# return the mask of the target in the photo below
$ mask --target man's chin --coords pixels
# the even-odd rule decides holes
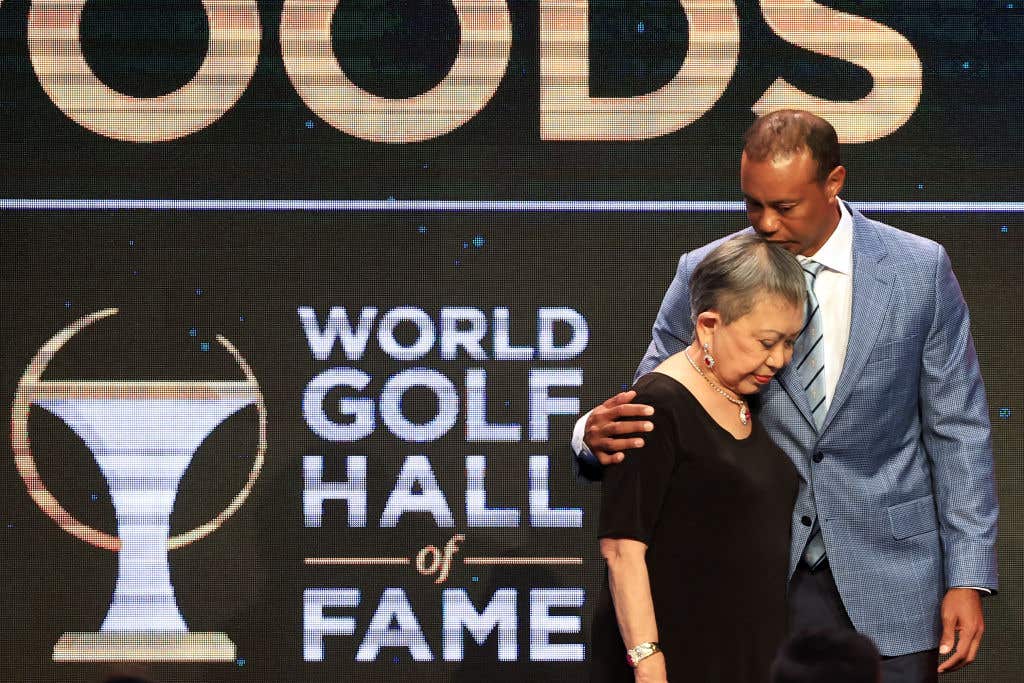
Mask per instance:
[[[765,241],[782,247],[793,253],[799,253],[801,246],[798,242],[786,240],[772,239],[765,238]]]
[[[774,241],[773,243],[778,245],[782,247],[791,253],[795,255],[801,254],[803,250],[802,245],[796,242],[790,241]]]

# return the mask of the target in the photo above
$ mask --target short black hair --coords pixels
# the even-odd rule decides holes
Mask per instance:
[[[817,180],[823,183],[833,169],[841,165],[840,148],[837,133],[832,125],[825,120],[809,112],[791,109],[782,109],[760,116],[749,128],[744,135],[744,152],[750,160],[759,162],[789,158],[805,151],[809,152],[817,167]]]
[[[786,641],[780,649],[773,664],[770,683],[880,683],[880,655],[871,639],[851,629],[834,629],[830,630],[812,630],[799,632]]]

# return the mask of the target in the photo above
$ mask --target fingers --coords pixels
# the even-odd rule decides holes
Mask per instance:
[[[643,448],[645,441],[641,438],[628,438],[594,437],[586,440],[587,446],[603,465],[614,464],[622,461],[625,457],[624,450]],[[636,432],[635,428],[632,432]]]
[[[950,670],[960,662],[963,658],[962,654],[963,650],[959,652],[954,651],[956,644],[956,637],[958,625],[957,615],[955,611],[949,608],[945,601],[944,602],[941,616],[942,624],[942,632],[939,645],[939,652],[940,656],[944,656],[948,654],[953,653],[950,657],[939,665],[938,670],[939,673],[944,673]]]
[[[939,644],[939,655],[946,655],[953,651],[955,644],[957,622],[955,613],[950,610],[943,609],[942,614],[942,632]]]
[[[630,402],[636,397],[636,391],[630,390],[618,394],[608,399],[591,412],[591,422],[596,419],[602,422],[606,420],[614,420],[625,417],[649,416],[653,414],[653,408],[643,404],[634,404]]]
[[[957,631],[957,642],[953,654],[938,667],[938,672],[943,673],[956,671],[974,662],[981,644],[981,638],[984,628],[962,628]]]
[[[954,671],[966,665],[966,654],[964,648],[961,647],[953,651],[953,654],[946,660],[939,665],[938,670],[939,673],[945,673]]]
[[[654,414],[654,410],[650,406],[643,404],[635,404],[629,403],[602,410],[602,414],[615,419],[633,417],[648,417]]]
[[[975,631],[974,636],[968,649],[967,658],[966,663],[971,663],[975,660],[982,641],[982,636],[984,632],[984,626],[982,623]]]
[[[601,428],[601,437],[610,437],[622,435],[635,434],[652,431],[654,426],[650,421],[631,421],[619,420],[607,424]]]
[[[608,453],[601,451],[592,451],[597,458],[601,465],[606,466],[621,463],[624,459],[626,455],[622,452]]]
[[[590,449],[603,465],[620,463],[625,457],[624,450],[634,449],[643,447],[644,443],[643,439],[635,438],[637,439],[611,439],[603,440],[598,443],[606,444],[608,445],[603,447],[599,446],[597,451]]]
[[[976,658],[984,631],[984,622],[979,593],[971,589],[951,589],[943,603],[942,615],[943,631],[940,643],[939,653],[943,655],[952,652],[951,656],[937,667],[939,673],[955,671],[973,662]]]
[[[642,448],[646,442],[635,434],[652,431],[654,426],[651,422],[628,421],[616,421],[587,427],[584,442],[601,463],[606,465],[621,462],[624,458],[624,450]]]
[[[636,397],[636,391],[629,390],[615,395],[590,412],[585,428],[584,443],[603,466],[620,462],[624,459],[626,450],[644,447],[644,439],[633,436],[625,437],[653,430],[654,426],[651,421],[631,419],[653,416],[653,408],[647,405],[628,403]]]

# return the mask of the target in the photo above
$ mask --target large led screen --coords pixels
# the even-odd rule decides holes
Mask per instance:
[[[589,626],[605,572],[595,536],[600,488],[576,478],[568,444],[576,416],[630,384],[680,254],[747,226],[738,179],[741,135],[757,114],[781,107],[806,108],[830,120],[840,134],[848,180],[842,196],[869,216],[943,244],[965,293],[989,401],[999,498],[1001,593],[985,600],[987,631],[978,661],[950,681],[1018,681],[1021,675],[1024,479],[1017,343],[1024,253],[1021,192],[1024,6],[1014,2],[877,2],[788,0],[506,1],[233,1],[5,0],[0,9],[0,124],[3,146],[0,380],[8,427],[0,453],[5,681],[93,682],[126,672],[159,681],[586,681]]]

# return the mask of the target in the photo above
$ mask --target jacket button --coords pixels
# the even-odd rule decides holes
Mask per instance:
[[[815,453],[812,459],[814,463],[819,463],[824,459],[824,455],[820,452],[816,452],[818,453]]]
[[[812,524],[812,519],[808,516],[805,515],[801,517],[801,523],[805,526],[810,527]]]

